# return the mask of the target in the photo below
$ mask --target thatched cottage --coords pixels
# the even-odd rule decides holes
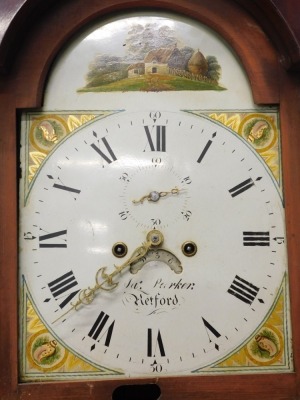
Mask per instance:
[[[133,64],[128,67],[128,77],[134,77],[145,74],[160,74],[165,75],[170,73],[170,69],[186,70],[192,73],[204,75],[208,72],[208,64],[203,54],[199,50],[195,52],[187,62],[185,55],[176,47],[171,48],[162,48],[148,52],[143,62]]]

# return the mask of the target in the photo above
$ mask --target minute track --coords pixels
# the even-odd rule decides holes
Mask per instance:
[[[284,259],[284,247],[280,243],[284,226],[281,201],[275,182],[259,157],[242,139],[225,127],[208,118],[180,113],[160,111],[161,117],[154,122],[147,111],[142,113],[124,113],[93,121],[82,127],[60,144],[43,165],[33,184],[28,205],[41,213],[32,216],[28,207],[23,217],[24,231],[31,232],[36,239],[24,241],[24,254],[21,265],[30,293],[46,326],[50,327],[57,340],[96,366],[123,370],[125,376],[176,375],[199,371],[231,354],[259,327],[272,306],[283,276],[284,264],[277,262]],[[135,260],[126,257],[125,264],[114,256],[112,248],[115,243],[125,243],[130,255],[154,226],[164,235],[164,253],[152,250],[142,268],[129,271]],[[191,258],[181,250],[184,243],[196,243],[197,251]],[[181,270],[175,274],[169,263],[171,259],[168,251],[180,261]],[[155,127],[166,125],[165,151],[162,151],[163,131]],[[39,237],[53,248],[39,248]],[[147,138],[145,126],[149,127],[154,152]],[[104,137],[114,155],[116,160],[105,145]],[[107,159],[92,147],[93,142]],[[39,226],[47,228],[47,232],[38,232]],[[154,192],[158,192],[158,201],[153,201]],[[85,292],[79,300],[79,289]],[[147,331],[152,333],[152,340],[148,339]],[[53,187],[54,183],[67,189]],[[177,187],[179,192],[171,193]],[[68,246],[59,248],[58,244]]]

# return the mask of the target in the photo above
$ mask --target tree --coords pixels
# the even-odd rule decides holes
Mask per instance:
[[[221,67],[218,63],[217,58],[214,56],[207,56],[206,59],[208,63],[208,68],[207,77],[217,82],[218,82],[221,76]]]

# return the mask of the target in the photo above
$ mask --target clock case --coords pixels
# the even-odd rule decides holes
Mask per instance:
[[[37,400],[44,396],[48,399],[70,399],[75,400],[98,399],[111,399],[113,392],[117,393],[120,385],[129,384],[129,390],[121,392],[123,399],[134,399],[139,392],[145,400],[159,397],[150,397],[152,392],[146,384],[155,384],[164,399],[240,399],[300,399],[299,377],[300,357],[300,324],[299,320],[300,296],[299,242],[300,236],[300,215],[298,208],[300,197],[300,172],[299,163],[300,137],[299,133],[300,121],[300,50],[295,36],[272,1],[228,0],[163,0],[114,0],[92,1],[76,0],[68,1],[14,0],[1,4],[3,30],[0,34],[0,104],[1,114],[0,137],[1,188],[0,197],[0,339],[0,399],[25,399]],[[18,162],[19,147],[18,142],[18,118],[20,110],[38,109],[42,106],[44,89],[51,64],[70,38],[87,24],[97,19],[137,10],[152,10],[167,11],[190,17],[208,26],[220,34],[235,50],[249,78],[255,103],[261,105],[279,105],[282,137],[282,154],[289,269],[294,367],[296,372],[281,375],[277,374],[232,375],[142,379],[126,381],[110,380],[79,382],[35,383],[22,384],[18,382],[18,289],[17,285],[18,251],[18,179],[21,172]],[[291,0],[294,5],[290,10],[290,15],[299,15],[300,5]],[[143,388],[136,392],[135,387]]]

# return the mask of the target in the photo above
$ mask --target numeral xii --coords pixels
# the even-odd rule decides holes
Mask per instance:
[[[158,125],[156,126],[152,126],[152,128],[150,132],[149,126],[144,126],[145,131],[150,149],[152,151],[157,151],[166,152],[166,126],[162,125]]]

